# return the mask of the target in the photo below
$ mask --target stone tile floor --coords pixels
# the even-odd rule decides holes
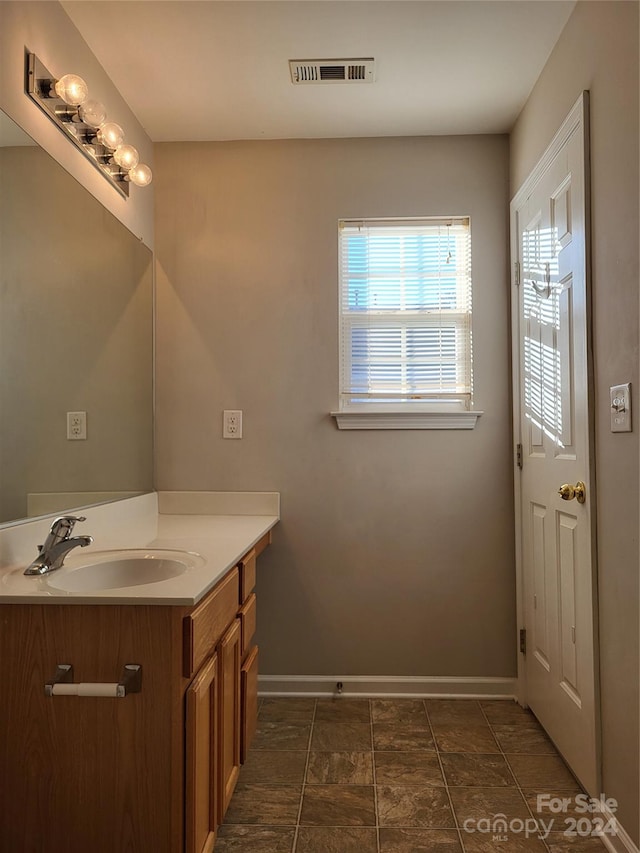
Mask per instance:
[[[448,699],[355,699],[340,697],[333,699],[261,699],[256,736],[214,848],[219,853],[503,853],[604,853],[600,838],[564,834],[576,828],[575,819],[582,818],[580,832],[590,831],[590,815],[573,814],[574,797],[582,791],[532,714],[511,701]],[[552,812],[537,799],[540,795],[568,800],[568,812]]]

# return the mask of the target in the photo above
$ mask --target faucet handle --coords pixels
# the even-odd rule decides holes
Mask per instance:
[[[67,528],[72,529],[76,522],[84,522],[87,518],[83,516],[64,515],[56,518],[53,522],[51,527],[52,532],[60,526],[69,527]]]
[[[57,541],[68,538],[70,535],[76,523],[85,521],[87,517],[81,516],[66,515],[56,518],[53,522],[50,530],[50,534],[55,537]]]

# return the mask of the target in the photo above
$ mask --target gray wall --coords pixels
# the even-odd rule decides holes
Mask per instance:
[[[157,371],[157,468],[159,489],[279,490],[282,495],[282,520],[263,559],[259,592],[261,669],[264,674],[506,676],[515,675],[515,615],[509,378],[507,250],[508,208],[508,142],[505,136],[175,144],[156,145]],[[437,215],[470,214],[473,240],[475,403],[484,412],[475,431],[338,431],[328,412],[337,408],[337,222],[339,217]],[[221,440],[222,409],[244,410],[244,440]]]
[[[638,155],[638,4],[634,2],[579,2],[514,128],[511,140],[511,182],[514,195],[583,89],[591,91],[592,258],[596,412],[597,538],[602,698],[603,790],[621,803],[617,817],[638,844],[638,732],[639,629],[638,624],[638,441],[640,401],[638,394]],[[634,433],[611,434],[609,422],[609,385],[632,381],[636,411]]]
[[[42,493],[149,491],[153,486],[153,320],[152,253],[43,150],[34,145],[0,148],[0,451],[0,524],[27,516],[27,494]],[[87,441],[66,441],[66,411],[87,411]],[[69,508],[77,498],[61,496],[51,509]]]

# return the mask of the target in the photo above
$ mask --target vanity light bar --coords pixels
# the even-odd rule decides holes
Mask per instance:
[[[125,144],[124,130],[117,124],[108,120],[105,107],[99,102],[89,98],[88,88],[83,79],[70,73],[57,80],[34,53],[26,53],[26,92],[46,114],[82,152],[99,171],[124,197],[128,197],[131,183],[145,187],[152,181],[152,171],[147,165],[139,163],[138,151],[131,145]]]

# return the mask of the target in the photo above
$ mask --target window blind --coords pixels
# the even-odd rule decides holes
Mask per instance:
[[[367,403],[394,403],[403,404],[440,401],[461,401],[469,407],[472,388],[471,312],[471,262],[470,223],[468,218],[440,219],[404,220],[341,220],[339,225],[340,337],[341,382],[340,395],[342,408]]]

